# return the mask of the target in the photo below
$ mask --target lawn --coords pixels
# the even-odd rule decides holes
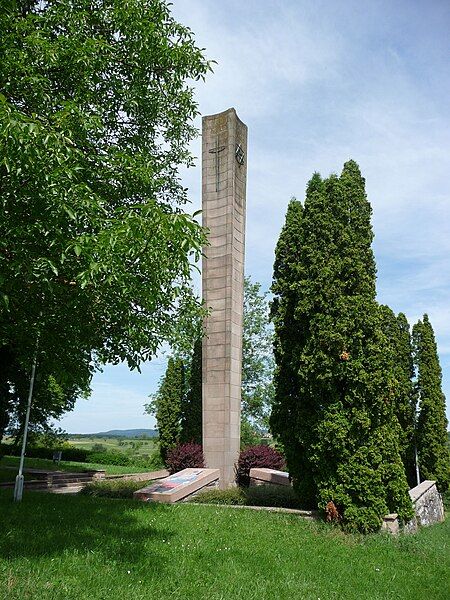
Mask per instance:
[[[1,467],[1,462],[0,464],[0,483],[7,482],[14,482],[17,474],[17,472],[10,469],[6,469]],[[27,479],[33,479],[33,477],[29,474],[24,474],[24,478]]]
[[[170,506],[82,496],[59,496],[27,492],[21,505],[11,503],[11,491],[0,493],[0,597],[5,600],[146,599],[265,600],[329,600],[448,599],[450,577],[450,522],[422,530],[415,536],[346,536],[324,524],[302,520],[296,516],[186,504]]]
[[[58,465],[51,460],[25,457],[25,468],[30,468],[46,470],[57,470],[73,472],[91,470],[105,470],[107,475],[112,475],[147,472],[154,470],[152,467],[141,467],[127,466],[107,465],[69,461],[61,461]],[[0,461],[0,467],[13,466],[18,468],[19,464],[19,457],[5,456]],[[12,481],[17,473],[12,470]]]

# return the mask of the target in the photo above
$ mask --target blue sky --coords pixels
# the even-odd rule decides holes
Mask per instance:
[[[194,30],[197,43],[218,63],[206,82],[198,85],[197,94],[201,114],[212,114],[233,106],[249,128],[247,211],[246,272],[268,289],[271,281],[274,249],[291,196],[303,199],[306,183],[315,170],[325,176],[340,171],[344,162],[353,157],[360,165],[373,209],[374,249],[378,266],[378,300],[406,313],[412,324],[427,311],[435,330],[439,347],[446,396],[450,399],[450,89],[449,53],[450,3],[437,0],[382,1],[372,0],[344,1],[262,0],[173,0],[174,17]],[[70,432],[91,432],[115,428],[153,427],[155,421],[142,413],[148,394],[155,391],[164,369],[163,356],[143,366],[142,374],[130,373],[125,366],[108,367],[94,378],[92,398],[79,401],[74,411],[61,420],[60,425]],[[199,161],[196,168],[181,172],[192,202],[192,211],[200,207],[201,173]],[[191,145],[195,157],[200,155],[200,139]]]

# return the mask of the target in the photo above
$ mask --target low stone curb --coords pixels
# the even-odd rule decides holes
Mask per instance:
[[[305,510],[288,508],[245,505],[240,505],[236,504],[232,505],[225,504],[203,503],[190,502],[183,505],[205,506],[219,508],[244,509],[277,513],[289,514],[293,514],[308,520],[316,520],[320,517],[318,511],[310,510],[312,511]]]

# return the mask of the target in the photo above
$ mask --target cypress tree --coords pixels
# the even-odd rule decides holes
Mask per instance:
[[[194,442],[202,445],[202,339],[198,338],[194,345],[189,376],[189,388],[182,406],[181,425],[181,433],[180,440],[183,442]]]
[[[185,379],[184,366],[182,360],[170,357],[168,362],[167,369],[155,398],[156,414],[156,418],[159,435],[159,446],[161,458],[165,463],[167,456],[167,452],[174,447],[179,441],[181,430],[180,424],[181,410],[185,392]]]
[[[420,474],[422,479],[436,480],[439,489],[442,493],[448,489],[450,480],[450,457],[447,442],[447,429],[448,423],[445,412],[445,397],[442,391],[442,375],[433,328],[426,313],[422,320],[413,327],[413,339],[417,372],[417,385],[419,401],[419,412],[416,437]]]
[[[274,325],[274,355],[276,364],[274,378],[274,395],[270,420],[271,432],[284,449],[291,475],[297,483],[298,490],[306,505],[314,505],[316,497],[316,490],[307,455],[308,440],[303,435],[302,421],[299,415],[302,409],[297,373],[297,358],[304,342],[304,330],[296,315],[296,310],[298,295],[298,283],[300,278],[302,234],[302,205],[297,199],[292,199],[288,206],[284,225],[276,247],[272,291],[274,297],[271,308],[271,319]],[[321,185],[320,175],[316,174],[309,188]]]
[[[365,183],[355,162],[350,160],[345,166],[340,177],[333,175],[323,182],[316,174],[308,185],[299,234],[298,264],[290,269],[293,275],[290,285],[285,286],[293,293],[292,308],[297,343],[294,347],[289,364],[297,394],[286,403],[287,394],[278,401],[284,406],[284,417],[291,420],[289,426],[304,452],[300,457],[294,452],[286,452],[289,471],[294,474],[294,486],[303,493],[302,470],[307,464],[306,477],[314,482],[317,504],[323,509],[333,501],[347,529],[371,531],[380,527],[382,515],[397,511],[402,519],[409,519],[413,514],[399,448],[400,429],[395,413],[395,378],[393,372],[394,354],[383,330],[383,317],[375,298],[376,269],[372,248],[371,208],[365,193]],[[278,413],[283,416],[283,410],[277,406]]]
[[[399,438],[401,456],[409,486],[414,487],[417,483],[415,464],[415,420],[417,396],[413,380],[414,376],[414,369],[411,337],[409,324],[404,314],[400,313],[396,316],[388,306],[381,306],[384,322],[384,330],[392,347],[395,356],[394,369],[393,373],[397,384],[397,391],[395,401],[395,412],[401,429]]]
[[[314,311],[311,326],[312,333],[307,349],[312,359],[313,369],[305,368],[306,381],[318,387],[320,401],[317,440],[313,445],[320,507],[332,500],[339,509],[348,528],[366,531],[376,530],[386,512],[396,512],[405,520],[412,516],[412,509],[399,447],[400,428],[395,413],[395,398],[398,390],[394,371],[395,355],[383,330],[383,315],[376,301],[376,266],[371,246],[373,238],[371,222],[371,207],[365,194],[365,182],[356,163],[350,160],[345,164],[340,177],[331,176],[326,183],[328,210],[334,223],[330,227],[331,239],[325,252],[326,276],[324,302],[318,311]],[[308,218],[307,207],[305,203],[304,220]],[[315,276],[314,269],[309,275]]]

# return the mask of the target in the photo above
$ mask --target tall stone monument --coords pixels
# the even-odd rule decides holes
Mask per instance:
[[[211,311],[205,323],[206,335],[203,341],[202,369],[203,435],[203,449],[207,467],[220,469],[220,487],[225,488],[234,484],[234,466],[239,454],[240,434],[243,300],[247,150],[247,126],[238,119],[235,109],[231,108],[221,113],[203,118],[202,166],[202,203],[203,225],[209,229],[209,246],[204,249],[202,276],[203,299]]]

